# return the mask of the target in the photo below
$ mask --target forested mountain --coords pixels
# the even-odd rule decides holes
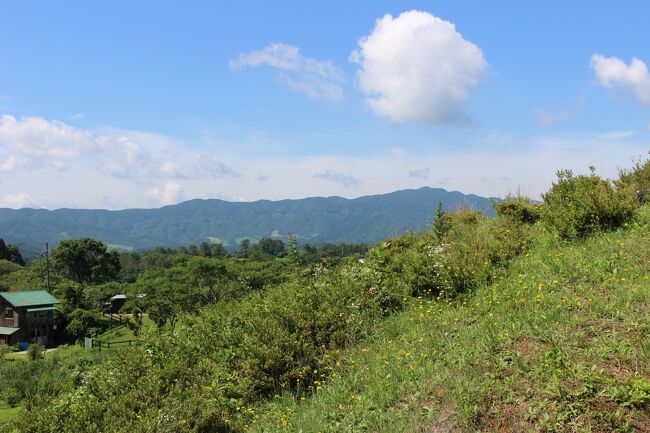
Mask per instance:
[[[42,209],[0,209],[0,234],[6,241],[19,246],[26,256],[32,256],[47,241],[54,246],[62,239],[88,236],[125,249],[142,249],[157,246],[174,246],[199,243],[203,241],[222,242],[225,246],[234,248],[241,239],[248,238],[255,240],[264,237],[286,237],[287,232],[293,232],[300,243],[353,242],[373,243],[388,237],[396,236],[408,230],[420,230],[432,221],[436,207],[439,202],[449,211],[461,206],[492,212],[489,198],[426,187],[415,190],[404,190],[386,194],[349,199],[338,197],[318,197],[294,200],[242,202],[230,202],[216,199],[202,200],[198,199],[155,209],[130,209],[117,211],[73,209],[46,210]]]

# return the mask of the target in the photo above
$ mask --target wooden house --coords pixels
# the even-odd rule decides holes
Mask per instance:
[[[26,291],[22,292],[0,292],[0,344],[11,345],[22,342],[36,342],[47,346],[53,342],[54,330],[54,320],[55,304],[60,302],[46,291]]]

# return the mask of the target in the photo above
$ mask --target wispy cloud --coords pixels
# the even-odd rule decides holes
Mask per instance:
[[[429,177],[429,171],[430,171],[428,167],[422,167],[424,168],[409,170],[409,177],[421,179],[428,179]]]
[[[313,176],[316,178],[332,182],[337,183],[347,188],[358,186],[363,183],[360,179],[350,174],[347,174],[329,169],[324,172],[317,173]]]
[[[580,95],[572,107],[555,110],[544,107],[538,107],[533,110],[533,115],[537,124],[543,126],[555,124],[566,120],[581,110],[587,101],[586,95]]]
[[[291,89],[316,99],[339,100],[343,95],[343,86],[346,82],[343,71],[330,61],[321,61],[303,56],[297,47],[281,43],[273,43],[262,49],[240,54],[236,59],[230,60],[230,69],[241,69],[247,67],[269,66],[276,71],[276,77],[283,83]]]

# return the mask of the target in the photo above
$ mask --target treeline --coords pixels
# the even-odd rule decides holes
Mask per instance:
[[[165,248],[161,247],[148,250],[141,253],[135,252],[124,252],[120,254],[120,263],[121,269],[119,279],[124,282],[134,282],[140,273],[147,269],[158,268],[167,268],[172,266],[172,260],[174,256],[181,255],[222,259],[233,259],[259,261],[263,262],[279,258],[289,258],[294,262],[304,266],[319,264],[326,266],[338,266],[344,258],[351,256],[361,256],[369,251],[369,246],[365,244],[330,243],[320,246],[313,246],[307,242],[299,249],[297,244],[287,246],[285,242],[279,239],[264,238],[253,244],[249,239],[241,240],[238,251],[230,252],[220,243],[210,243],[206,242],[196,245],[181,246],[177,248]]]

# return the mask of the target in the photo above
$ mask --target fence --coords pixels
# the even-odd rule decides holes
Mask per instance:
[[[85,337],[83,345],[87,350],[93,349],[97,349],[101,352],[102,348],[106,349],[110,349],[116,347],[129,345],[130,346],[138,341],[137,339],[118,341],[104,341],[87,337]]]

